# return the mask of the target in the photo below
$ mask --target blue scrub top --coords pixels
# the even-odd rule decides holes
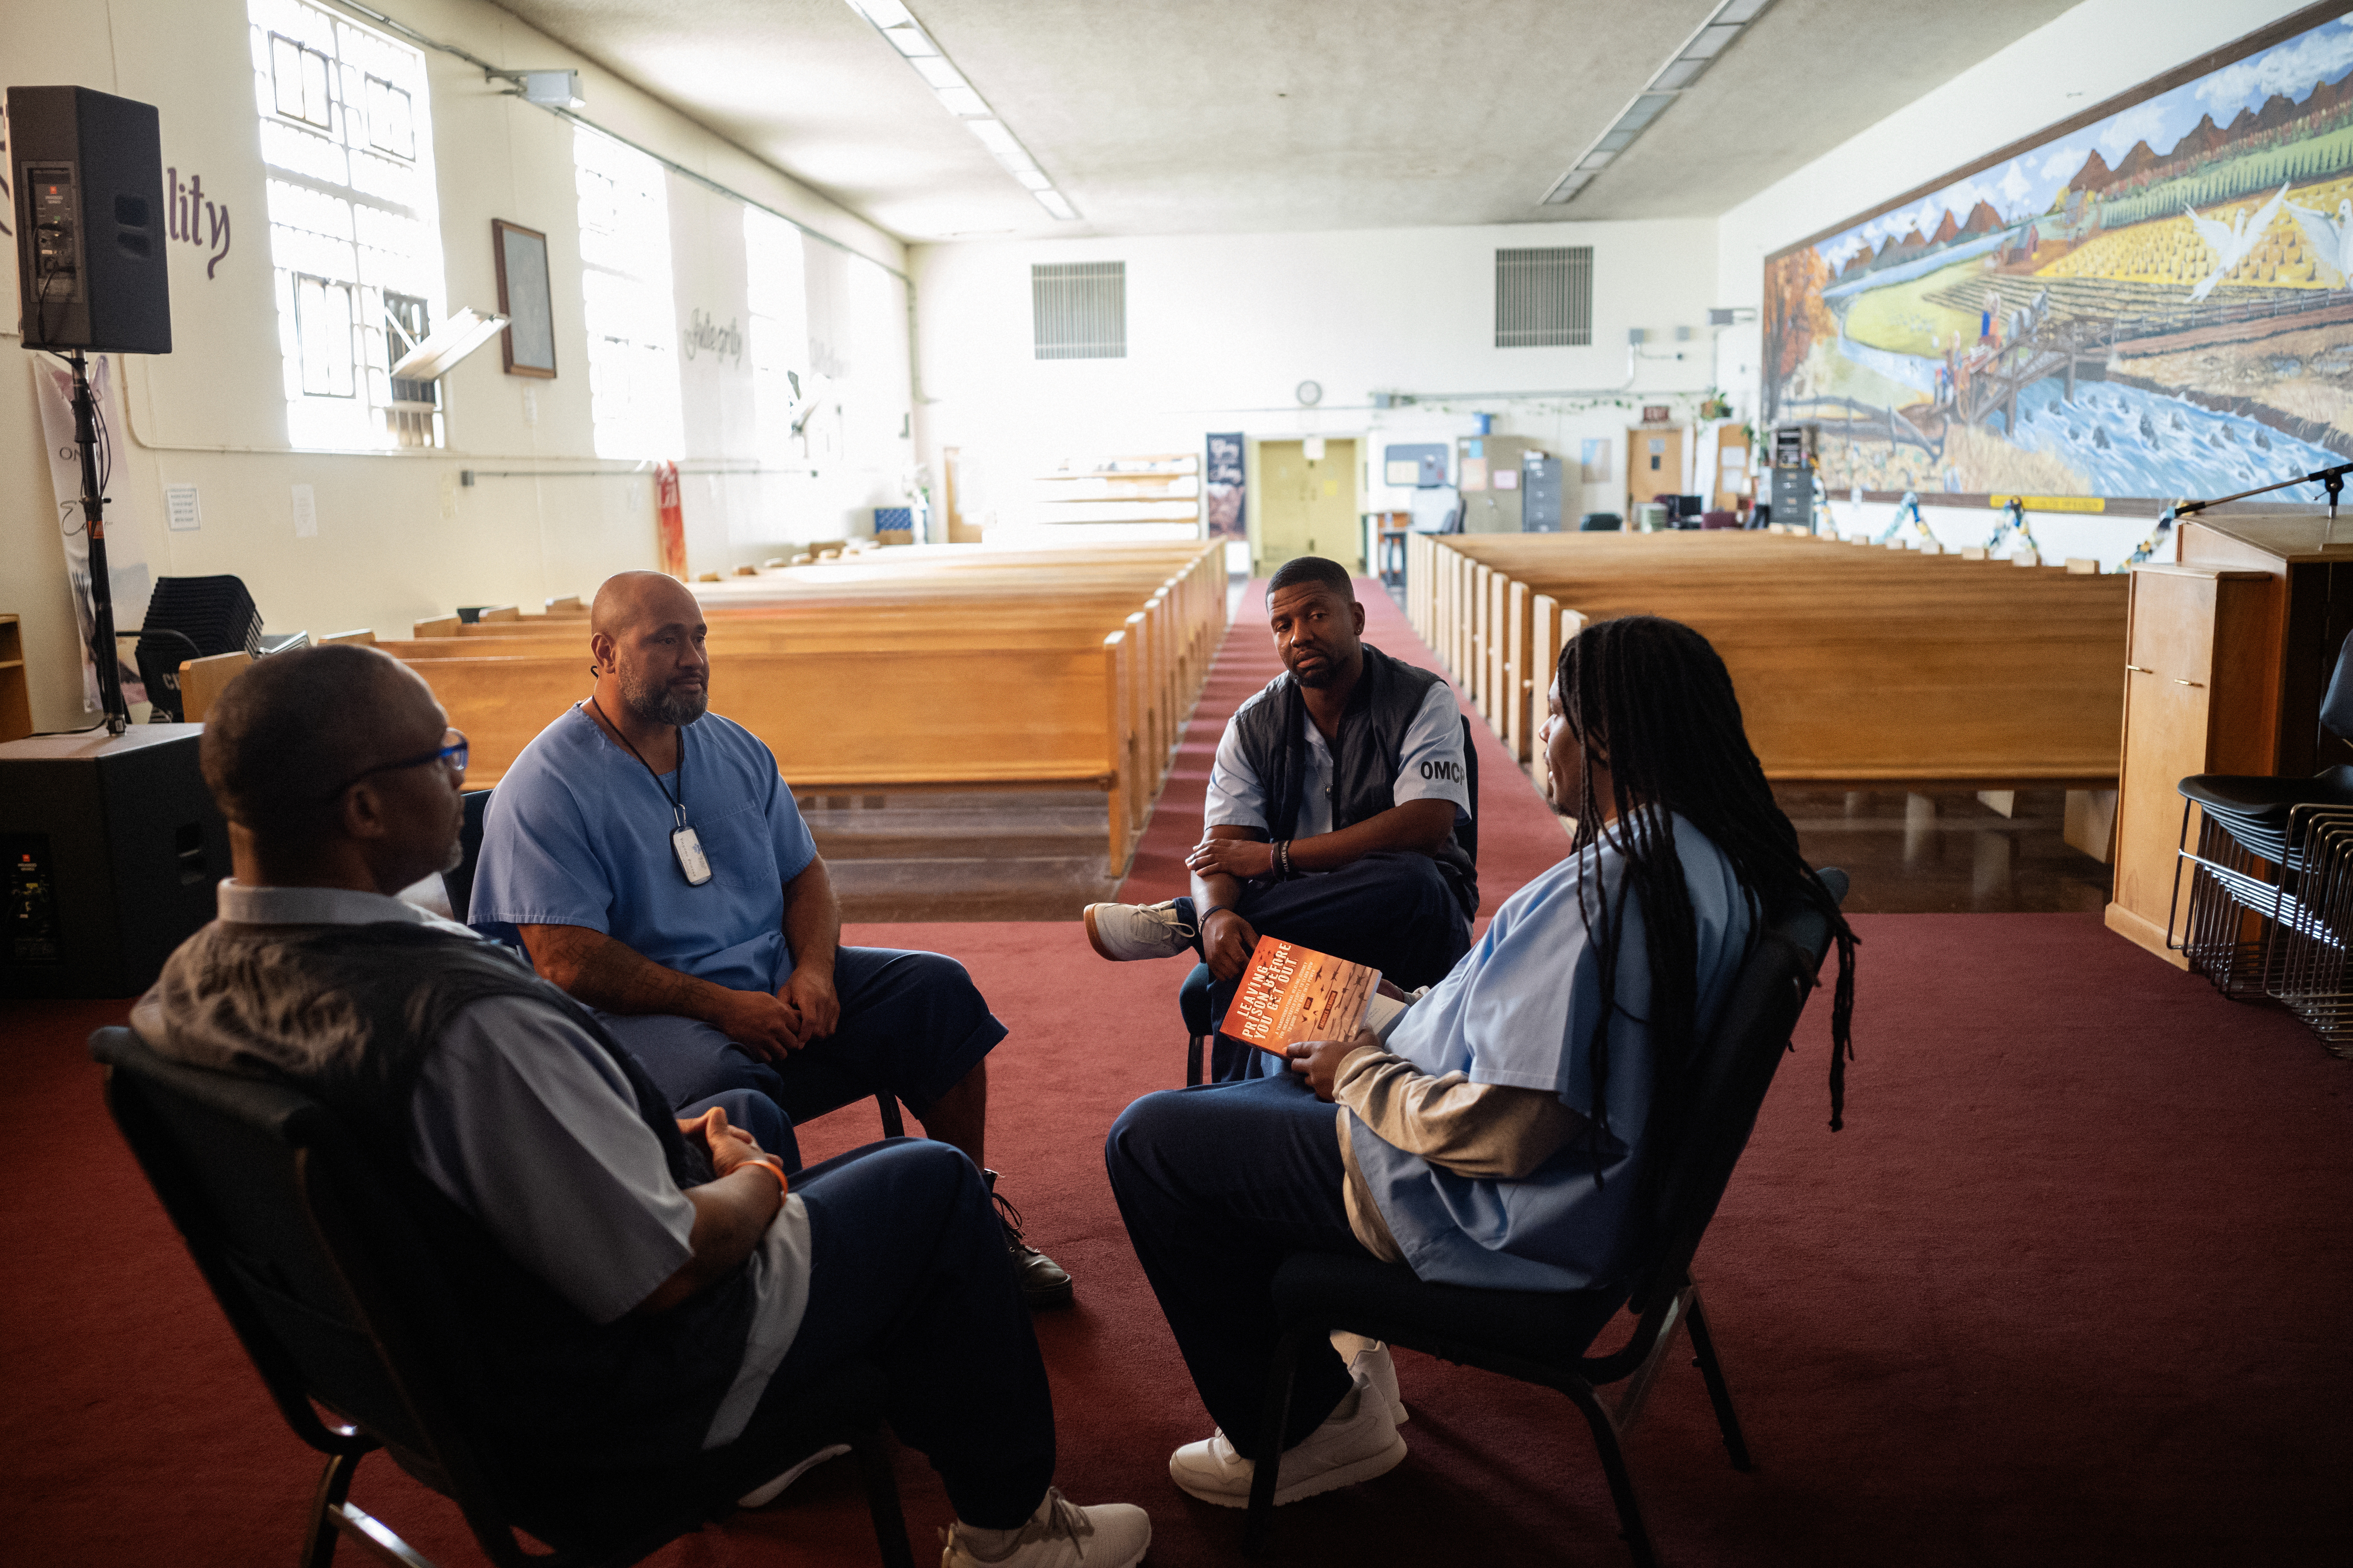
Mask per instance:
[[[663,775],[660,785],[639,759],[608,739],[583,707],[575,707],[534,738],[497,785],[487,813],[469,917],[477,931],[513,942],[520,924],[572,924],[607,933],[656,963],[733,989],[773,991],[789,976],[793,963],[782,932],[783,887],[816,859],[815,843],[767,746],[733,721],[712,713],[681,730],[685,816],[697,834],[713,877],[700,888],[689,885],[672,850],[673,812],[662,786],[679,790],[679,773]]]
[[[1404,1258],[1424,1281],[1523,1290],[1571,1290],[1615,1281],[1628,1262],[1629,1215],[1646,1151],[1650,1073],[1648,952],[1640,900],[1629,899],[1620,948],[1615,1011],[1609,1026],[1608,1137],[1578,1136],[1528,1177],[1517,1181],[1461,1177],[1387,1143],[1351,1113],[1346,1120],[1352,1152]],[[1623,854],[1605,840],[1563,860],[1522,889],[1501,908],[1480,942],[1399,1021],[1386,1047],[1433,1077],[1461,1071],[1472,1081],[1547,1090],[1588,1120],[1598,1119],[1589,1047],[1599,1005],[1599,968],[1578,903],[1598,913],[1604,894],[1614,901],[1625,870]],[[1754,918],[1730,863],[1705,835],[1680,816],[1672,818],[1696,926],[1697,1030],[1712,1029],[1745,954]]]

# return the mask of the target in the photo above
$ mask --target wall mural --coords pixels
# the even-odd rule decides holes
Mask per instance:
[[[2171,500],[2220,495],[2353,459],[2353,16],[2341,16],[2145,97],[2099,120],[2058,132],[1927,195],[1767,259],[1762,404],[1768,423],[1817,423],[1821,477],[1833,494],[1861,489]],[[2324,500],[2316,484],[2279,493],[2286,500]]]

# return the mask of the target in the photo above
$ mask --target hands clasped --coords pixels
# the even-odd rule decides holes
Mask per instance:
[[[761,1149],[748,1131],[730,1124],[723,1109],[715,1106],[695,1118],[678,1121],[679,1130],[690,1143],[702,1148],[711,1161],[714,1179],[723,1178],[746,1163],[766,1164],[776,1173],[780,1186],[786,1184],[785,1170],[777,1157]]]
[[[1198,876],[1227,875],[1247,879],[1265,876],[1273,870],[1273,847],[1269,842],[1238,837],[1206,837],[1188,851],[1186,861],[1189,869]]]
[[[712,1022],[732,1039],[767,1060],[776,1061],[813,1042],[829,1037],[839,1022],[839,1000],[831,976],[804,964],[776,993],[732,992]]]

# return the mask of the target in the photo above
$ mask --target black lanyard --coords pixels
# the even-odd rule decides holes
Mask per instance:
[[[682,806],[684,762],[686,750],[684,740],[686,730],[682,726],[678,729],[679,755],[677,771],[678,787],[675,795],[620,729],[605,713],[594,695],[589,701],[599,717],[647,770],[673,808],[676,829],[683,830],[688,826]]]

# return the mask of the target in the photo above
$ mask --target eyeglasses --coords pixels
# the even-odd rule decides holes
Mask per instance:
[[[416,756],[376,765],[353,775],[320,798],[322,803],[334,800],[353,785],[379,773],[404,770],[436,763],[443,763],[454,773],[462,775],[468,765],[469,742],[463,731],[452,727],[445,731],[440,748]]]

